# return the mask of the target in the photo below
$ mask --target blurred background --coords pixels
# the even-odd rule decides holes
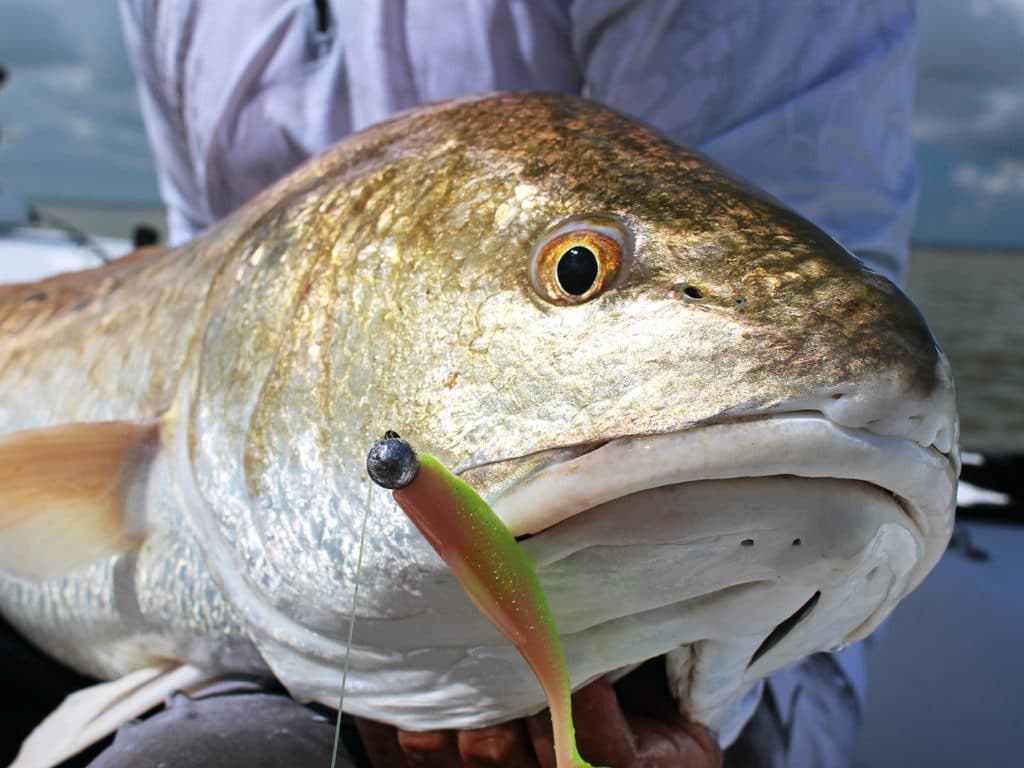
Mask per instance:
[[[935,573],[900,607],[873,648],[869,707],[857,761],[859,768],[890,766],[1020,765],[1018,734],[1024,687],[1024,523],[1020,501],[1024,458],[1024,0],[919,0],[920,47],[915,126],[920,162],[921,194],[908,289],[953,361],[960,392],[966,481],[954,543]],[[164,238],[163,213],[130,70],[123,49],[116,3],[69,3],[58,0],[3,0],[0,9],[0,280],[28,280],[43,272],[79,268]]]

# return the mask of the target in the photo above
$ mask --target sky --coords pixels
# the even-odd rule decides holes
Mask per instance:
[[[2,0],[0,7],[0,62],[8,71],[8,81],[0,91],[0,179],[30,198],[80,199],[104,202],[159,201],[159,194],[139,110],[134,81],[123,47],[116,1],[68,2],[61,0]]]
[[[25,197],[116,203],[158,202],[159,196],[131,73],[123,49],[116,1],[69,3],[64,0],[4,0],[0,9],[0,63],[9,70],[9,81],[0,91],[0,181],[19,190]],[[919,0],[919,70],[914,129],[919,151],[921,194],[915,241],[931,244],[1024,247],[1024,0]]]
[[[915,238],[926,243],[963,242],[1015,247],[1024,247],[1024,0],[919,0],[919,65],[914,130],[918,148],[921,194]]]

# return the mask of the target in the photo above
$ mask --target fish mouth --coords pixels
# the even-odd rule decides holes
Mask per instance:
[[[490,497],[493,507],[534,560],[558,621],[575,683],[657,655],[668,654],[669,684],[689,715],[720,730],[729,730],[729,713],[757,681],[807,655],[862,639],[879,625],[901,599],[922,580],[944,551],[952,527],[959,459],[948,438],[934,443],[837,424],[818,411],[760,415],[655,435],[627,436],[551,454]],[[583,572],[590,581],[590,591],[568,586]]]
[[[517,539],[528,539],[586,511],[652,489],[705,481],[750,478],[827,478],[867,484],[890,494],[913,525],[923,545],[944,547],[950,533],[959,467],[959,452],[948,446],[944,451],[933,443],[924,445],[912,439],[839,425],[819,412],[801,411],[749,417],[666,433],[627,436],[575,448],[545,452],[529,458],[537,468],[502,489],[490,503]],[[935,563],[926,558],[912,589]],[[470,480],[478,468],[468,468],[459,474]]]

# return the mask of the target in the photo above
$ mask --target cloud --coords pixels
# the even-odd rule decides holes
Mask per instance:
[[[932,144],[923,144],[919,150],[922,185],[915,239],[919,242],[934,244],[974,245],[979,247],[1020,248],[1024,240],[1024,218],[1020,213],[1024,208],[1024,193],[1021,189],[1020,168],[1014,169],[1012,160],[1003,165],[966,160],[960,151]]]
[[[988,168],[972,163],[961,165],[954,170],[952,176],[954,183],[965,190],[995,196],[1003,196],[1024,194],[1024,161],[1004,159],[993,168]]]
[[[1016,0],[928,0],[919,4],[919,34],[920,38],[919,71],[921,78],[963,82],[970,81],[987,87],[1018,83],[1021,76],[1019,67],[1007,66],[1009,62],[1020,61],[1021,36],[1024,32],[1024,2]]]
[[[1024,154],[1024,65],[1024,0],[930,0],[920,4],[920,35],[919,78],[915,112],[915,136],[920,140],[954,145],[986,158],[995,159],[1005,154]]]
[[[75,66],[61,66],[49,67],[39,71],[30,71],[23,76],[46,92],[73,94],[89,94],[95,90],[94,80],[92,72],[88,65],[79,65]]]
[[[1021,247],[1024,236],[1024,136],[1024,0],[929,0],[918,4],[920,37],[919,74],[913,129],[918,141],[922,187],[915,238],[921,241],[969,243]]]
[[[68,129],[71,134],[77,138],[84,140],[90,140],[96,138],[98,132],[94,120],[86,116],[80,115],[76,115],[68,118]]]
[[[918,86],[918,95],[914,125],[915,137],[920,141],[933,141],[957,146],[978,156],[997,158],[1005,154],[1024,154],[1024,76],[1017,86],[986,86],[970,81],[942,81],[922,79]]]

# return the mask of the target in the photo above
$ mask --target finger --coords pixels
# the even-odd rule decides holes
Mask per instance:
[[[577,743],[581,756],[589,762],[599,765],[632,765],[633,739],[629,725],[617,703],[614,690],[607,681],[597,680],[574,694],[572,700]],[[554,743],[549,711],[545,710],[527,720],[527,725],[537,758],[542,768],[555,768]]]
[[[549,710],[545,709],[540,712],[526,719],[527,730],[533,747],[535,757],[541,768],[556,768],[552,727]]]
[[[607,680],[598,679],[576,692],[572,698],[577,744],[581,755],[588,761],[596,765],[632,765],[636,752],[633,730],[619,703],[615,689]]]
[[[595,765],[638,766],[645,768],[721,768],[723,757],[716,739],[702,726],[686,719],[668,693],[663,671],[653,667],[630,683],[628,699],[638,705],[640,712],[624,711],[615,689],[604,680],[595,681],[573,695],[573,709],[578,747],[583,758]],[[545,710],[526,721],[541,768],[556,768],[549,712]]]
[[[460,755],[466,768],[489,768],[500,765],[504,768],[538,768],[539,764],[535,758],[526,723],[521,719],[486,728],[460,731],[457,736],[457,742]]]
[[[398,730],[398,742],[409,766],[415,768],[419,766],[428,766],[432,768],[461,768],[462,764],[458,752],[453,732],[440,730],[420,732]]]
[[[724,761],[723,752],[716,736],[707,728],[701,724],[686,719],[684,726],[703,758],[708,768],[722,768]],[[702,765],[699,761],[696,765]]]
[[[362,718],[356,718],[356,724],[361,741],[374,768],[408,768],[405,756],[398,742],[397,729],[392,726]]]
[[[627,719],[634,737],[637,757],[644,761],[656,765],[661,759],[668,765],[720,766],[722,761],[721,749],[715,737],[703,726],[687,719],[680,711],[678,702],[671,694],[668,685],[664,657],[658,657],[645,663],[617,683],[615,687],[620,705]]]
[[[717,741],[705,727],[682,718],[669,720],[636,715],[627,715],[635,738],[637,764],[651,768],[721,768],[723,759],[722,753]]]

